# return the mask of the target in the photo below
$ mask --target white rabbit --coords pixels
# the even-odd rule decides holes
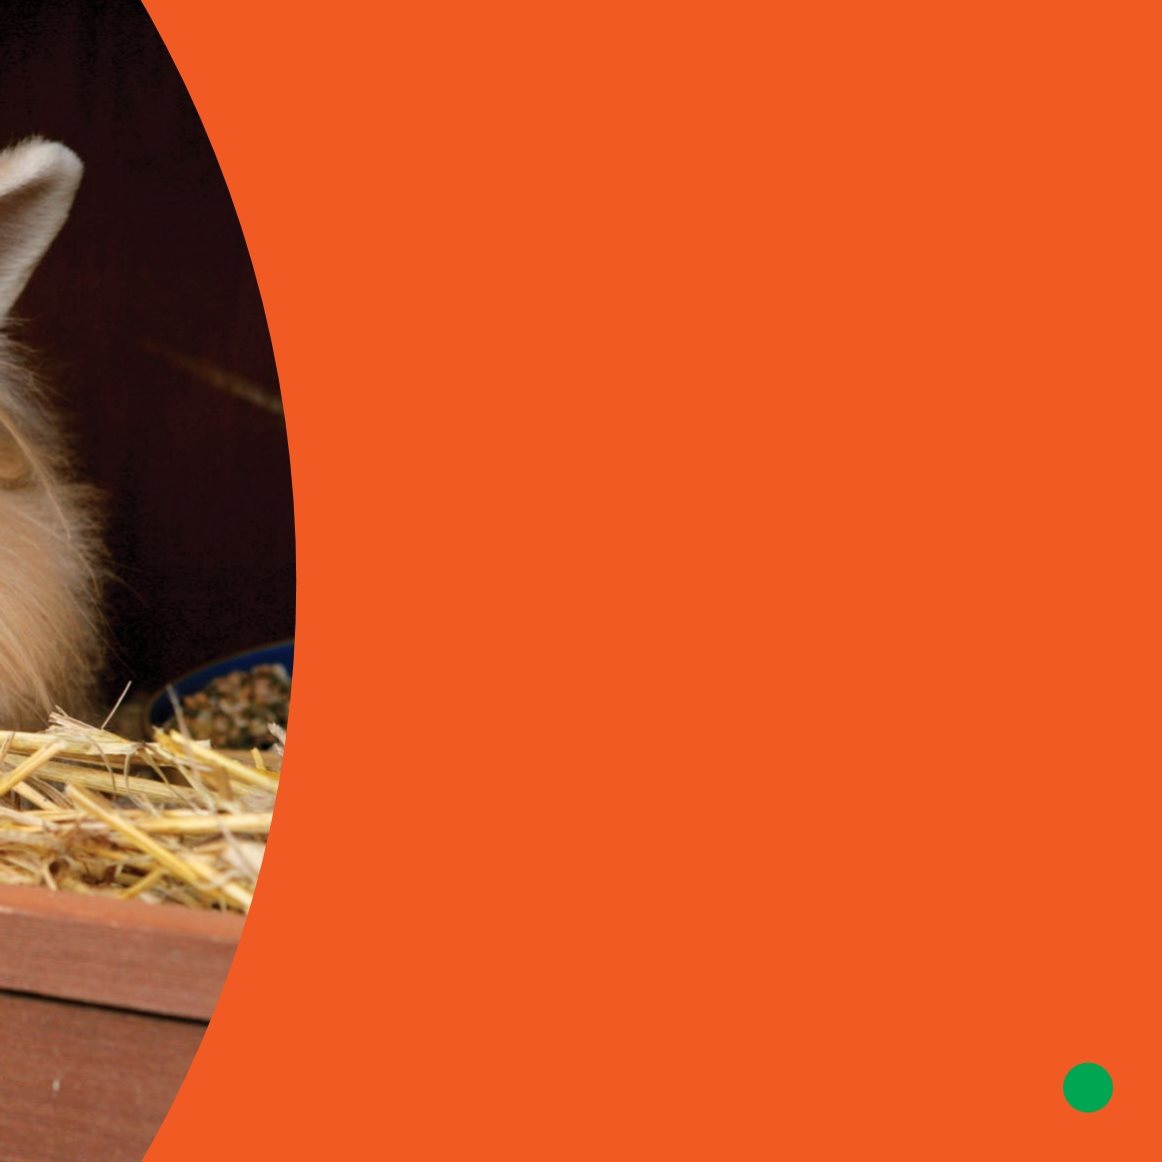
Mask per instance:
[[[41,728],[56,705],[78,718],[88,713],[101,653],[99,628],[100,560],[91,492],[73,482],[61,438],[36,383],[7,334],[11,310],[32,273],[67,218],[83,171],[80,160],[63,145],[33,138],[0,152],[0,730]]]

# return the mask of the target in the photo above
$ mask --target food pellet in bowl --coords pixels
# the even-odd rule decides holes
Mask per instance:
[[[244,750],[269,747],[275,741],[269,729],[271,724],[285,728],[288,720],[291,678],[284,666],[277,664],[262,664],[247,670],[234,671],[213,679],[199,692],[181,697],[180,704],[186,728],[194,739],[211,741],[219,749]],[[179,727],[176,716],[167,723],[167,730]]]

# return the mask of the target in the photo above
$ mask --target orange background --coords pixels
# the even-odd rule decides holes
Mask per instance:
[[[1147,4],[344,5],[302,16],[283,4],[148,4],[196,100],[233,192],[257,268],[283,380],[296,491],[300,592],[295,721],[269,862],[240,955],[204,1048],[148,1159],[275,1158],[1135,1158],[1162,1145],[1162,1059],[1155,910],[1160,685],[1158,22]],[[1105,1064],[1116,1087],[1107,1110],[1081,1116],[1060,1095],[1065,1070],[1084,1059]]]

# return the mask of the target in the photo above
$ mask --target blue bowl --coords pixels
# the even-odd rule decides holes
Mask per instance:
[[[248,671],[259,665],[282,665],[289,675],[293,673],[294,641],[290,639],[241,653],[216,661],[189,673],[171,684],[179,701],[184,697],[201,691],[213,679],[240,670]],[[173,706],[167,690],[162,690],[149,701],[146,715],[148,728],[164,725],[173,715]]]

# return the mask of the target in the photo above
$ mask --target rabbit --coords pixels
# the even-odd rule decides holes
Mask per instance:
[[[102,650],[100,611],[103,569],[98,530],[98,506],[94,492],[74,480],[62,433],[10,333],[12,309],[32,273],[67,219],[82,175],[83,165],[73,152],[59,143],[33,138],[0,151],[0,731],[42,729],[56,707],[77,718],[91,714]]]

